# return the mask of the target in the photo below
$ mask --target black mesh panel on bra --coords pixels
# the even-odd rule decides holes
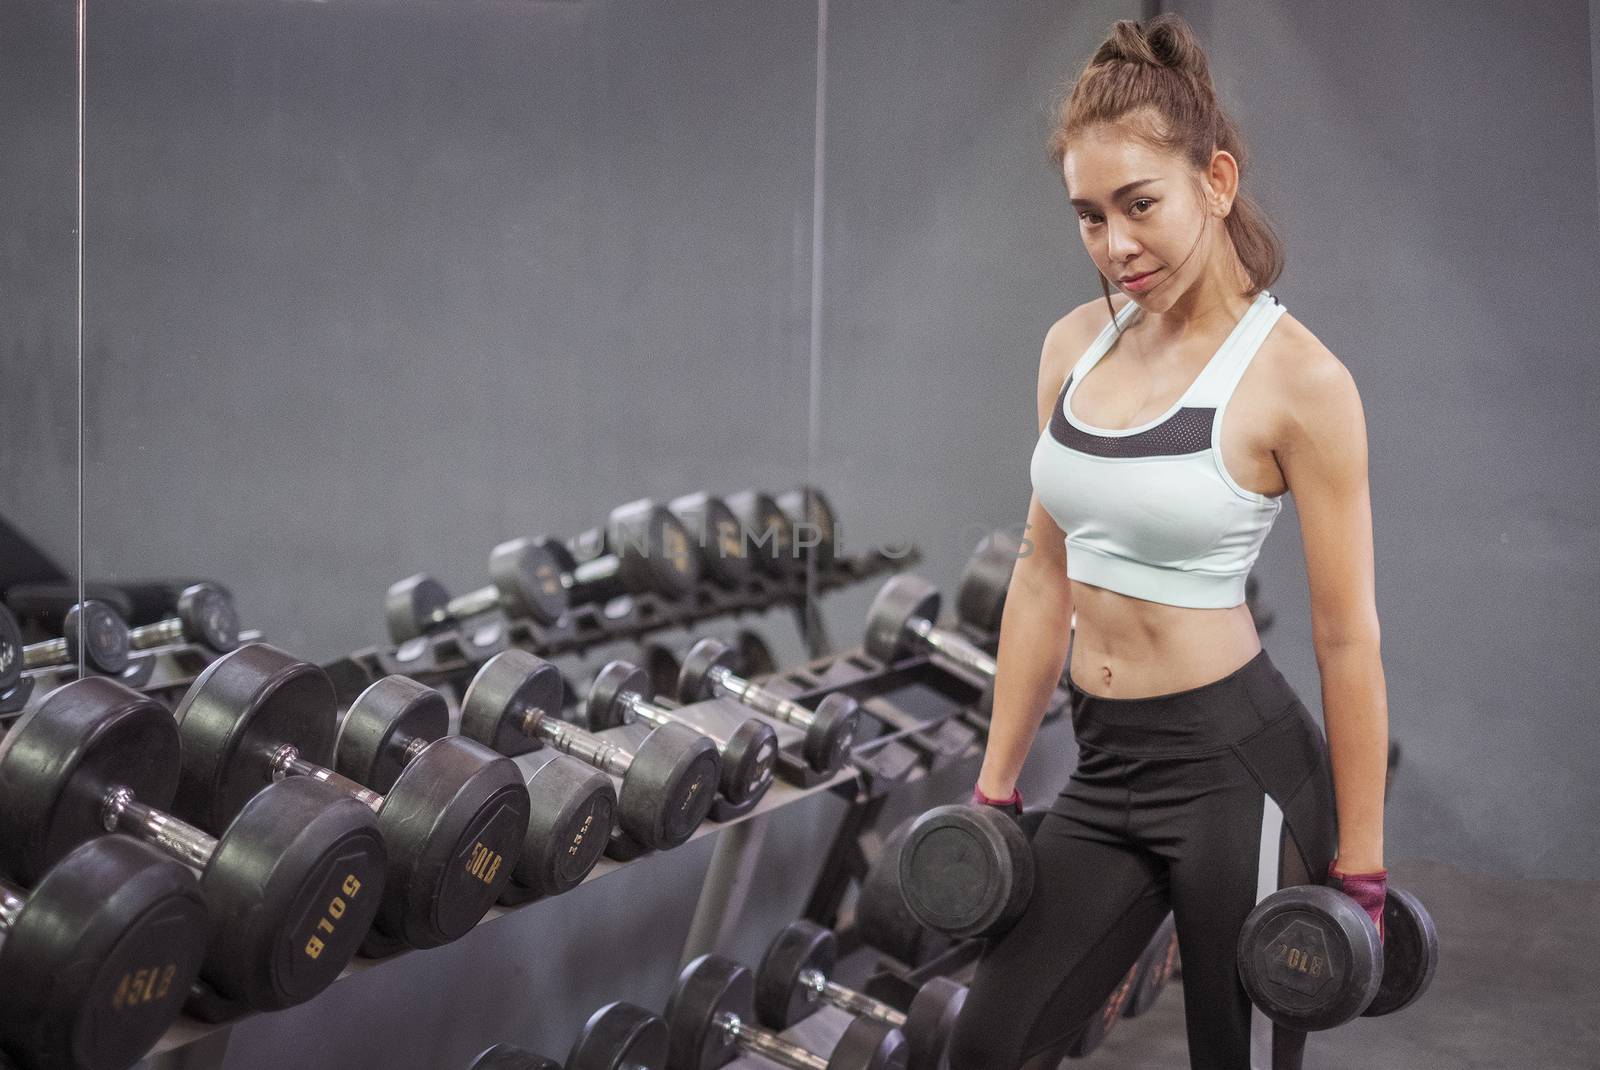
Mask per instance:
[[[1120,436],[1102,436],[1082,431],[1065,418],[1065,399],[1073,378],[1069,375],[1058,398],[1049,423],[1050,436],[1062,445],[1082,453],[1109,458],[1131,458],[1176,456],[1201,452],[1210,448],[1215,408],[1181,408],[1171,417],[1155,427],[1132,435]]]

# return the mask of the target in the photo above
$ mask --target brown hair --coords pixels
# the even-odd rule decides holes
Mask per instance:
[[[1243,296],[1254,296],[1274,283],[1284,269],[1284,247],[1261,208],[1243,191],[1246,151],[1240,132],[1218,102],[1204,50],[1187,23],[1174,13],[1164,13],[1144,24],[1119,19],[1077,79],[1058,102],[1049,155],[1059,178],[1069,142],[1087,127],[1116,122],[1141,109],[1150,109],[1131,133],[1155,149],[1184,157],[1197,171],[1208,168],[1214,150],[1228,151],[1238,161],[1241,185],[1224,225],[1252,285]],[[1102,274],[1101,285],[1110,308],[1110,285]]]

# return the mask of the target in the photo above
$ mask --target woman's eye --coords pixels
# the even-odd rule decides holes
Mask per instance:
[[[1144,205],[1153,205],[1153,200],[1146,198],[1142,198],[1134,202],[1133,207],[1143,204]]]
[[[1091,224],[1098,221],[1099,217],[1093,213],[1086,211],[1081,211],[1076,214],[1080,222]],[[1142,198],[1135,201],[1130,207],[1137,208],[1141,205],[1153,206],[1153,199],[1147,198]],[[1141,215],[1146,214],[1150,208],[1147,207],[1135,214]]]

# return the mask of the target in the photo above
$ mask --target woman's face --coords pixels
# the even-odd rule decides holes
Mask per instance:
[[[1084,246],[1103,276],[1150,312],[1165,310],[1203,274],[1224,230],[1216,207],[1231,202],[1231,193],[1212,184],[1197,191],[1194,173],[1184,160],[1153,149],[1118,125],[1094,127],[1075,138],[1063,159],[1063,174]],[[1220,152],[1213,164],[1213,178],[1221,165],[1224,188],[1233,157]],[[1128,277],[1142,274],[1143,278],[1130,281]]]

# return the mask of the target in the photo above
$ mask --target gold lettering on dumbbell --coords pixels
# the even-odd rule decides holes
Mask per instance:
[[[502,861],[502,856],[478,842],[473,845],[466,869],[473,876],[487,884],[493,881]]]
[[[315,926],[315,931],[308,940],[303,950],[310,959],[317,959],[327,944],[323,936],[331,937],[336,930],[336,923],[341,920],[347,910],[349,901],[358,895],[362,885],[361,880],[354,874],[348,874],[341,885],[341,894],[333,896]]]
[[[739,536],[739,528],[737,523],[724,520],[717,524],[717,533],[719,545],[722,555],[726,557],[743,557],[744,545]]]
[[[576,855],[583,842],[594,819],[593,814],[585,815],[583,823],[574,835],[567,850],[569,856]]]
[[[115,1010],[125,1010],[163,999],[168,993],[176,971],[176,963],[170,963],[162,967],[145,967],[123,975],[114,992],[112,1003]]]
[[[664,552],[678,572],[686,574],[689,570],[689,551],[688,544],[683,531],[676,527],[668,527],[663,530],[663,546]]]
[[[1290,969],[1314,977],[1321,976],[1325,965],[1323,956],[1312,954],[1304,949],[1279,943],[1276,961]]]
[[[543,592],[548,595],[556,595],[561,591],[560,572],[548,563],[537,566],[535,573]]]
[[[690,790],[686,795],[680,807],[680,811],[687,811],[697,796],[701,789],[703,778],[697,778],[692,784]]]

